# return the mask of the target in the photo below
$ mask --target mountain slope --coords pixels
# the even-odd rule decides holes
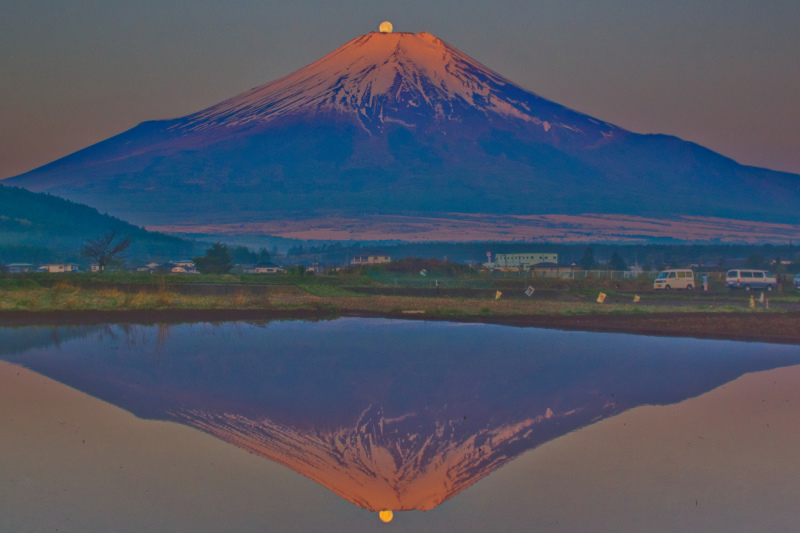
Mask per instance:
[[[681,214],[787,222],[800,222],[800,176],[744,166],[711,151],[673,137],[635,134],[549,101],[523,89],[428,33],[369,33],[350,42],[307,67],[194,114],[173,120],[144,123],[129,131],[6,182],[38,191],[46,191],[101,207],[141,224],[246,222],[287,217],[369,213],[487,213],[491,214],[612,213],[665,217]]]

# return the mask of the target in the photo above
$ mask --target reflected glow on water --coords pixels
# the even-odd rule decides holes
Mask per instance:
[[[800,363],[800,348],[793,346],[541,330],[497,326],[359,319],[344,319],[328,322],[193,324],[169,326],[105,326],[74,328],[21,328],[0,330],[0,356],[145,418],[175,421],[201,430],[235,446],[293,469],[360,507],[373,511],[432,510],[531,448],[637,406],[667,404],[691,398],[751,372]]]

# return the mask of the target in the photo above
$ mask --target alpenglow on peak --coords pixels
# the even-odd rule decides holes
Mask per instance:
[[[390,122],[425,128],[431,127],[431,123],[458,122],[472,117],[519,122],[545,130],[564,128],[580,133],[591,131],[599,138],[598,125],[606,136],[613,134],[614,126],[596,121],[589,122],[589,117],[543,99],[523,89],[430,33],[386,32],[382,23],[380,32],[372,32],[354,39],[317,61],[287,76],[250,90],[178,121],[173,129],[185,132],[225,127],[231,128],[252,127],[286,117],[301,115],[344,115],[372,133],[382,130],[385,123]]]

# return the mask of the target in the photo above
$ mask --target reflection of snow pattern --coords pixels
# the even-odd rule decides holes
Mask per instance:
[[[179,421],[200,429],[250,452],[284,465],[313,480],[358,506],[374,511],[385,509],[400,510],[430,510],[481,479],[517,456],[511,449],[531,438],[536,424],[574,414],[575,410],[557,415],[549,408],[537,417],[495,428],[485,428],[475,433],[465,430],[461,421],[436,422],[435,426],[424,429],[412,414],[390,419],[385,418],[380,410],[369,408],[360,417],[353,428],[301,431],[294,427],[278,425],[267,419],[257,420],[234,414],[215,414],[193,410],[174,414]]]
[[[460,120],[463,110],[476,110],[484,116],[519,120],[537,125],[546,133],[553,128],[564,128],[577,132],[600,126],[611,136],[614,126],[592,120],[585,116],[547,101],[517,86],[431,34],[417,33],[371,33],[357,38],[317,61],[285,77],[258,87],[183,119],[174,127],[184,131],[197,131],[221,126],[242,127],[291,115],[307,113],[329,113],[355,117],[369,131],[379,131],[387,120],[403,123],[415,122],[412,117],[433,118],[437,121]],[[571,119],[573,124],[563,124],[556,115],[543,120],[531,110],[538,104]]]

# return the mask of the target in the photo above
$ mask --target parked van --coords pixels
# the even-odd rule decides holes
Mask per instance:
[[[695,285],[693,271],[688,269],[673,269],[660,272],[654,283],[654,289],[659,290],[664,290],[681,289],[692,290]]]
[[[775,277],[768,272],[761,270],[740,270],[728,271],[726,277],[726,286],[730,288],[743,288],[748,291],[752,289],[765,289],[771,292],[777,285],[777,281]]]

